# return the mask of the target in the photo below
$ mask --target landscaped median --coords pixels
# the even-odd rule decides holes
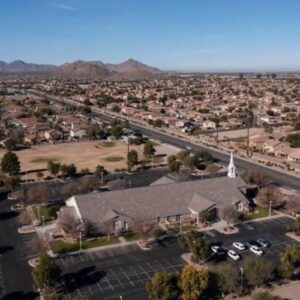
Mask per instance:
[[[80,250],[80,246],[79,242],[71,243],[72,242],[67,242],[60,240],[56,241],[54,241],[50,242],[50,247],[53,253],[57,255],[59,254],[63,254]],[[87,249],[116,244],[120,243],[120,241],[118,237],[112,236],[108,239],[106,236],[104,237],[89,239],[82,241],[82,249],[86,250]]]

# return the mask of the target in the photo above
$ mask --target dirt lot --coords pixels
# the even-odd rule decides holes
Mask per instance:
[[[102,165],[109,171],[113,171],[116,169],[126,168],[127,146],[126,142],[111,142],[87,141],[83,142],[79,142],[58,144],[51,145],[49,144],[33,146],[31,149],[22,150],[16,152],[21,162],[21,171],[27,171],[47,168],[48,160],[68,164],[74,163],[79,171],[84,168],[87,168],[94,172],[96,165]],[[164,153],[170,155],[179,151],[166,145],[157,145],[156,143],[157,154],[161,154]],[[143,159],[143,146],[130,145],[130,149],[135,149],[139,155],[139,159]],[[6,151],[2,148],[0,151],[0,160]],[[36,178],[36,174],[28,174],[28,178]],[[46,177],[47,172],[43,172]]]
[[[21,171],[28,171],[30,170],[46,168],[49,160],[62,163],[69,164],[74,163],[79,171],[84,168],[89,168],[92,172],[97,165],[103,165],[107,170],[112,171],[118,168],[126,168],[127,144],[122,142],[117,142],[101,143],[98,141],[87,141],[85,142],[80,142],[57,144],[52,145],[48,144],[34,146],[30,149],[22,150],[16,152],[21,162]],[[140,157],[142,157],[143,150],[142,146],[132,146],[131,144],[130,149],[134,149],[138,151]],[[4,156],[5,150],[0,149],[0,157]]]

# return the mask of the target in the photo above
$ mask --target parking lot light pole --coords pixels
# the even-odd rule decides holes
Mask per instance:
[[[244,270],[241,266],[240,268],[240,274],[241,278],[240,276],[241,290],[241,295],[243,292],[243,280]]]
[[[80,252],[82,249],[82,233],[80,230],[79,235],[79,240]]]
[[[40,218],[41,220],[40,215],[40,206],[37,206],[38,215],[38,219],[39,223],[41,221]]]

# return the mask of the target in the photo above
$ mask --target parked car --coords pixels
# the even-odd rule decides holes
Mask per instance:
[[[228,256],[235,261],[239,260],[240,259],[240,255],[235,251],[233,250],[229,250],[227,253]]]
[[[252,246],[248,249],[255,254],[261,256],[264,254],[264,251],[258,247],[253,245],[254,246]]]
[[[239,250],[242,251],[246,250],[246,247],[243,243],[239,242],[233,242],[232,246],[233,244],[233,248],[234,247]]]
[[[251,246],[255,246],[259,248],[262,246],[256,241],[249,241],[248,240],[247,245],[250,249]]]
[[[257,243],[259,243],[261,247],[267,248],[270,247],[270,243],[267,241],[261,238],[259,238],[258,240],[257,238]]]
[[[221,247],[218,245],[213,245],[211,246],[211,250],[213,253],[217,253],[218,251]]]

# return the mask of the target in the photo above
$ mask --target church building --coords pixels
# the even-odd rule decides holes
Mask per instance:
[[[172,183],[157,184],[144,187],[113,191],[101,192],[78,195],[73,196],[66,201],[66,207],[62,208],[59,214],[59,219],[67,213],[72,215],[82,221],[86,221],[93,225],[99,233],[110,231],[113,233],[129,230],[133,230],[137,227],[143,225],[162,225],[166,226],[179,224],[184,225],[193,224],[198,225],[204,213],[211,221],[220,219],[222,210],[229,206],[240,212],[248,209],[249,202],[247,198],[247,185],[242,178],[237,175],[233,157],[233,153],[231,153],[227,176]]]

